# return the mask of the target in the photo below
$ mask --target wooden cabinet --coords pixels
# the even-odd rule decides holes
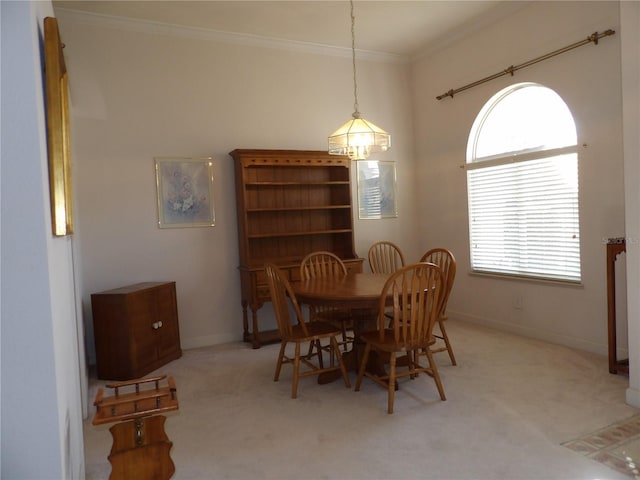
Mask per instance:
[[[97,293],[91,295],[98,379],[127,380],[138,378],[181,356],[175,282],[146,282]]]
[[[229,152],[235,163],[241,289],[243,317],[243,340],[252,343],[254,348],[259,348],[262,343],[278,339],[277,332],[260,332],[257,312],[270,298],[263,265],[268,262],[277,264],[293,283],[299,280],[299,263],[306,255],[314,251],[325,250],[338,255],[351,270],[362,271],[362,259],[357,257],[354,248],[353,222],[351,197],[350,160],[345,156],[335,156],[323,151],[273,150],[237,150]],[[248,307],[252,312],[251,332],[249,328]]]

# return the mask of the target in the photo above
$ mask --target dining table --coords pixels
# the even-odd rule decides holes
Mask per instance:
[[[385,273],[355,272],[350,272],[342,277],[318,277],[300,281],[291,285],[299,303],[303,305],[330,307],[350,310],[352,315],[354,338],[353,346],[350,350],[343,353],[343,360],[347,369],[357,372],[364,349],[364,344],[360,338],[362,332],[377,329],[378,313],[381,292],[390,275]],[[372,354],[367,365],[367,369],[382,374],[384,373],[383,361]],[[318,383],[326,383],[334,380],[334,372],[318,376]]]

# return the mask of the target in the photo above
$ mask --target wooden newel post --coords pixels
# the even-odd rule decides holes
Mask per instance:
[[[628,359],[620,360],[617,359],[616,312],[616,296],[615,273],[615,264],[617,257],[620,253],[625,252],[625,238],[610,238],[607,244],[607,291],[608,313],[608,348],[609,372],[613,374],[622,373],[628,373],[629,369]]]
[[[110,480],[128,479],[145,480],[168,480],[175,472],[175,466],[170,457],[171,442],[163,429],[167,417],[157,414],[178,409],[178,401],[174,378],[164,375],[105,385],[115,391],[113,396],[105,397],[103,388],[98,389],[94,403],[97,411],[92,422],[95,425],[120,422],[110,428],[113,439],[112,447],[108,458],[112,466]],[[160,385],[166,378],[166,386]]]

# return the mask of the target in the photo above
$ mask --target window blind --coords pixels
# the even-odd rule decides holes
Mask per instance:
[[[467,171],[469,206],[469,216],[472,271],[503,274],[564,281],[579,282],[581,277],[580,264],[579,213],[578,198],[578,165],[577,152],[535,159],[515,160],[511,157],[503,164],[492,162],[485,167],[481,162]]]

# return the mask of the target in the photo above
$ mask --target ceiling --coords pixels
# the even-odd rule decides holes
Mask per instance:
[[[322,1],[302,0],[294,1],[246,0],[224,1],[52,1],[55,9],[62,8],[155,22],[292,41],[351,48],[350,6],[348,1]],[[421,0],[408,1],[400,0],[379,1],[356,0],[354,4],[356,41],[356,49],[409,57],[438,46],[448,39],[462,35],[505,15],[527,2],[487,0],[460,1],[454,0],[443,1]]]

